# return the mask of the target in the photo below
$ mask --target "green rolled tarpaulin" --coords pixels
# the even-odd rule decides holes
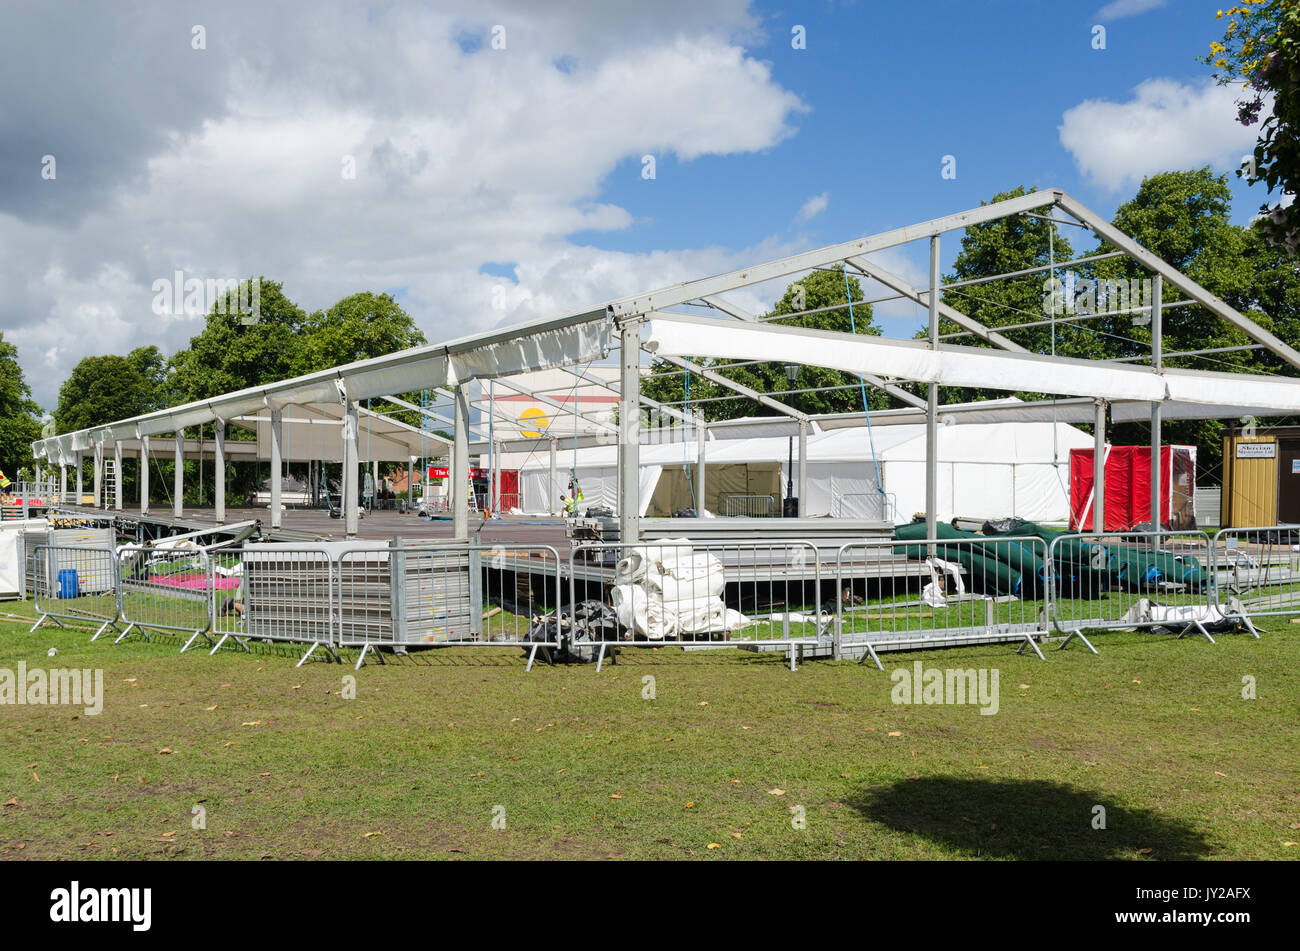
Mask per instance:
[[[1022,544],[988,537],[958,529],[946,523],[939,523],[936,527],[936,538],[961,540],[964,544],[945,546],[941,541],[935,543],[935,556],[962,566],[966,573],[965,581],[968,588],[978,593],[986,593],[1018,595],[1037,591],[1044,586],[1046,577],[1045,563],[1032,549]],[[923,521],[897,527],[894,538],[905,541],[923,541],[926,537],[926,527]],[[926,545],[901,545],[894,548],[896,553],[920,560],[927,558]]]

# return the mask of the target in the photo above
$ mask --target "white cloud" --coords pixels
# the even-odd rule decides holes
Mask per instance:
[[[1,329],[19,348],[39,402],[53,407],[60,382],[80,357],[154,344],[171,353],[201,328],[202,318],[158,318],[151,312],[152,282],[179,270],[204,279],[262,274],[284,282],[286,294],[310,311],[359,290],[399,289],[402,303],[434,342],[498,324],[564,311],[796,250],[770,243],[742,251],[702,248],[619,254],[572,242],[568,234],[628,228],[634,221],[627,209],[599,200],[609,174],[648,153],[689,159],[770,149],[794,132],[791,121],[805,106],[739,45],[755,28],[745,0],[667,0],[653,7],[576,2],[544,12],[531,3],[501,3],[488,13],[468,3],[456,14],[403,5],[360,8],[339,1],[296,12],[274,7],[237,17],[226,7],[186,21],[207,25],[206,65],[224,64],[217,104],[183,122],[161,117],[158,135],[128,137],[114,165],[70,199],[76,163],[60,160],[58,181],[24,185],[60,206],[57,219],[0,196]],[[150,69],[148,50],[131,51],[129,36],[100,75],[77,86],[78,109],[50,115],[35,107],[23,113],[74,129],[78,115],[102,115],[94,99],[117,97],[122,69]],[[153,116],[148,96],[169,97],[166,84],[135,79],[136,115]],[[515,281],[478,272],[487,261],[515,263]],[[492,51],[486,41],[496,23],[507,25],[508,49]],[[355,158],[356,178],[341,175],[344,156]],[[79,12],[68,29],[95,32]],[[0,54],[25,55],[12,38]],[[189,26],[176,35],[189,51]]]
[[[1137,15],[1162,7],[1166,4],[1168,0],[1114,0],[1098,10],[1097,18],[1107,22]]]
[[[1140,83],[1130,101],[1121,103],[1089,99],[1066,111],[1058,130],[1061,144],[1071,153],[1082,175],[1113,191],[1137,184],[1146,175],[1167,170],[1193,168],[1208,164],[1220,170],[1235,169],[1255,144],[1259,126],[1245,127],[1236,122],[1236,90],[1213,83],[1184,84],[1171,79],[1157,78]]]
[[[829,192],[824,192],[818,195],[811,197],[802,205],[798,213],[798,220],[804,222],[810,220],[825,211],[829,202]]]

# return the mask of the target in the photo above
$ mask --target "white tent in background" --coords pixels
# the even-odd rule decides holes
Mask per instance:
[[[940,426],[938,436],[939,480],[938,517],[999,518],[1013,515],[1037,521],[1066,522],[1069,515],[1069,450],[1093,446],[1092,437],[1071,425],[1058,422],[1002,422]],[[806,513],[810,516],[831,516],[908,521],[924,508],[925,426],[918,423],[886,426],[845,428],[809,434]],[[779,435],[709,440],[706,447],[708,508],[724,515],[726,496],[773,495],[777,512],[786,487],[789,440]],[[694,506],[696,444],[682,442],[641,446],[641,515],[671,515],[673,511]],[[550,487],[549,453],[535,452],[520,463],[521,504],[527,513],[544,514],[567,487],[575,456],[560,443],[557,461],[557,487]],[[583,506],[616,506],[617,446],[599,446],[577,450],[577,474],[584,495]]]
[[[1092,447],[1093,437],[1066,423],[1034,422],[1008,422],[940,426],[938,432],[938,517],[999,518],[1013,515],[1033,521],[1067,522],[1069,517],[1069,454],[1071,449]],[[906,521],[925,508],[925,427],[916,427],[921,431],[912,439],[881,452],[884,484],[900,519]]]

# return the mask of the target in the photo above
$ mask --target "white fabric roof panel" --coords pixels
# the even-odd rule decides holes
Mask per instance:
[[[735,359],[801,363],[896,379],[1008,390],[1022,390],[1119,400],[1163,401],[1168,399],[1205,403],[1223,403],[1300,411],[1300,380],[1245,374],[1213,374],[1181,370],[1154,372],[1149,368],[949,345],[932,350],[927,343],[763,324],[724,321],[712,318],[655,316],[648,324],[647,350],[661,356],[724,354]]]
[[[600,359],[609,353],[614,331],[604,308],[515,326],[446,343],[415,348],[163,410],[91,430],[87,439],[100,441],[171,432],[180,427],[188,427],[294,404],[340,402],[340,385],[350,399],[359,400],[430,387],[454,385],[466,379],[503,376]],[[44,439],[33,443],[33,454],[45,458]]]

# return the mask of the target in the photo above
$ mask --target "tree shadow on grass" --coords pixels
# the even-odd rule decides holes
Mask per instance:
[[[920,836],[950,851],[977,857],[1022,860],[1103,860],[1118,859],[1193,860],[1211,854],[1211,844],[1188,823],[1147,810],[1126,807],[1101,794],[1046,780],[991,781],[945,776],[933,776],[898,782],[891,786],[866,789],[848,802],[866,818],[895,830]],[[1105,829],[1094,828],[1097,805],[1105,808]]]

